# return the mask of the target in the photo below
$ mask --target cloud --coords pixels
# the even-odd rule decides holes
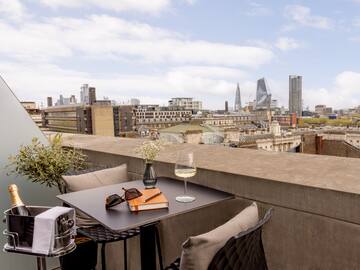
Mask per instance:
[[[176,67],[154,74],[124,74],[120,73],[106,74],[99,74],[83,72],[79,72],[75,70],[61,68],[55,65],[41,63],[35,64],[25,64],[21,63],[1,62],[0,69],[4,78],[16,94],[22,100],[33,100],[35,92],[37,97],[36,102],[45,102],[46,96],[53,96],[56,100],[60,94],[67,96],[74,94],[79,97],[79,89],[81,84],[88,83],[97,88],[97,96],[100,98],[107,96],[118,101],[125,101],[135,97],[140,98],[143,103],[150,103],[167,104],[167,100],[175,95],[178,96],[191,96],[204,102],[205,108],[219,108],[219,104],[226,100],[232,101],[236,87],[236,82],[240,82],[241,89],[244,98],[249,93],[255,91],[255,85],[247,77],[247,73],[241,70],[221,67],[187,66]]]
[[[0,14],[3,17],[9,18],[9,19],[14,21],[18,21],[24,18],[26,14],[26,10],[25,8],[19,0],[10,0],[12,1],[6,0],[0,0]]]
[[[249,16],[265,16],[272,15],[273,13],[271,9],[259,3],[255,2],[250,2],[249,5],[249,9],[243,13],[246,15]]]
[[[323,16],[313,15],[310,8],[305,6],[299,5],[290,5],[285,7],[285,11],[284,12],[286,17],[296,24],[298,25],[320,29],[330,29],[333,27],[333,23],[331,19]]]
[[[219,43],[200,40],[192,40],[185,38],[179,33],[160,28],[153,27],[147,24],[129,21],[105,15],[93,15],[84,19],[76,19],[63,17],[46,19],[42,22],[26,21],[28,22],[16,26],[0,21],[0,31],[3,36],[8,36],[0,44],[0,53],[12,58],[31,61],[48,61],[63,58],[69,58],[75,55],[91,58],[104,59],[108,58],[117,61],[137,61],[150,64],[162,63],[185,64],[199,64],[235,66],[258,67],[271,61],[274,56],[273,51],[253,46],[242,46],[234,44]]]
[[[117,12],[129,11],[133,11],[142,13],[157,14],[169,8],[171,1],[169,0],[114,0],[41,0],[41,3],[52,8],[83,8],[94,7]]]
[[[184,2],[190,5],[194,5],[198,0],[183,0]]]
[[[301,45],[298,41],[292,38],[286,37],[279,37],[275,43],[275,47],[276,47],[281,50],[286,51],[299,48]]]
[[[236,82],[240,83],[242,94],[244,98],[255,92],[255,83],[248,78],[249,72],[272,61],[275,56],[271,47],[214,42],[189,38],[181,33],[139,22],[108,15],[93,15],[85,17],[36,17],[31,15],[22,5],[19,13],[14,12],[6,14],[23,14],[16,17],[22,18],[15,23],[6,19],[0,20],[0,34],[7,37],[0,42],[0,70],[1,74],[21,100],[32,100],[45,102],[46,96],[53,96],[56,100],[59,94],[66,96],[78,95],[80,84],[88,83],[96,87],[99,98],[106,96],[119,101],[137,97],[143,102],[167,104],[167,100],[175,95],[192,96],[203,101],[205,108],[216,109],[227,99],[232,104],[236,86]],[[46,2],[54,8],[67,7],[79,8],[86,2],[95,6],[96,1],[48,1]],[[110,1],[107,5],[118,3]],[[2,16],[6,11],[0,10]]]
[[[359,92],[360,80],[360,73],[352,71],[343,71],[336,76],[334,82],[333,86],[326,88],[317,88],[304,89],[303,93],[304,97],[305,104],[311,106],[311,108],[318,104],[324,104],[332,107],[336,109],[356,107],[360,104]],[[316,99],[313,97],[316,96]]]

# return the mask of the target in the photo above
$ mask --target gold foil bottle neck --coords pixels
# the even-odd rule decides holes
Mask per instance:
[[[12,184],[8,186],[8,190],[10,194],[10,198],[12,206],[13,207],[17,206],[21,206],[24,205],[24,204],[21,199],[19,195],[17,186],[14,184]]]

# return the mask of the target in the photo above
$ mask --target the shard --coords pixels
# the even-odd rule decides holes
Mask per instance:
[[[237,85],[235,100],[234,110],[235,112],[239,112],[241,109],[241,98],[240,91],[239,82]]]
[[[268,109],[270,108],[271,100],[271,96],[269,88],[265,78],[262,78],[257,81],[256,101],[256,109]]]

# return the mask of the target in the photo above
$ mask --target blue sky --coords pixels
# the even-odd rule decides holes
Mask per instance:
[[[288,103],[288,74],[303,75],[303,93],[304,105],[313,109],[314,105],[323,103],[334,108],[354,107],[360,105],[360,69],[359,65],[360,27],[360,0],[274,1],[228,0],[71,0],[0,0],[0,73],[21,100],[45,101],[46,96],[79,94],[80,84],[87,83],[96,86],[99,99],[105,96],[122,102],[134,97],[140,98],[143,103],[153,103],[166,104],[168,99],[175,96],[190,96],[202,100],[205,108],[215,109],[224,107],[224,101],[234,102],[236,83],[240,83],[243,104],[255,98],[256,80],[262,77],[267,78],[273,97],[286,107]]]

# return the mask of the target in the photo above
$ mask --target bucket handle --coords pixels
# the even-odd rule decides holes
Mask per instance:
[[[7,236],[7,237],[12,239],[13,247],[14,250],[16,250],[16,248],[19,244],[19,238],[18,233],[14,232],[10,232],[6,230],[4,230],[3,233],[3,235]]]

